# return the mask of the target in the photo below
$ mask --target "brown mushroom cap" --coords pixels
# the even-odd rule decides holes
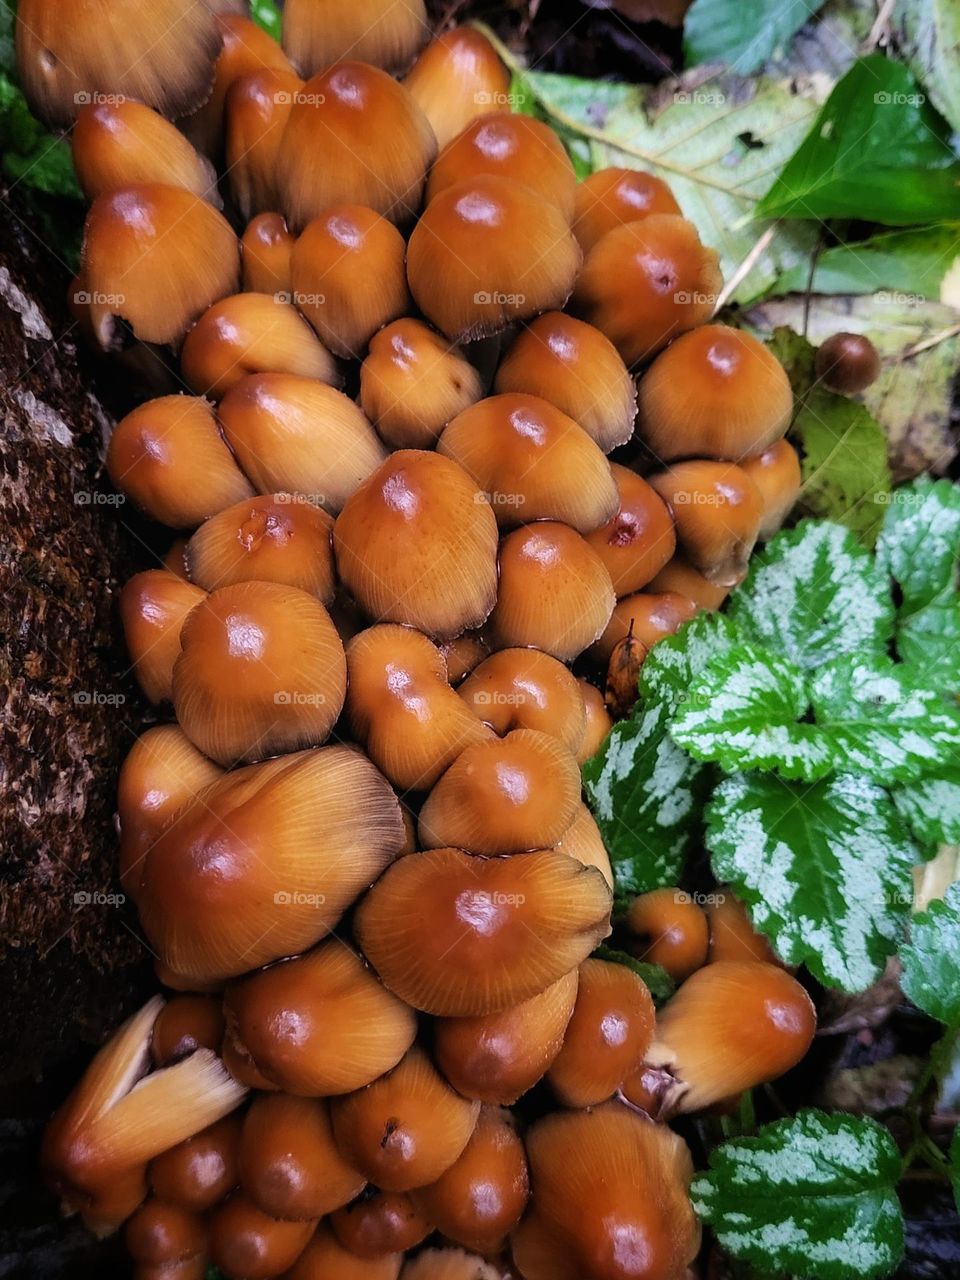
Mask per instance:
[[[291,754],[230,773],[200,793],[150,849],[145,864],[139,903],[142,924],[161,960],[179,977],[201,983],[221,980],[308,947],[327,933],[354,898],[395,856],[405,840],[397,799],[384,779],[360,753],[340,746]]]
[[[605,453],[628,441],[632,435],[636,413],[636,390],[633,380],[614,346],[598,329],[564,313],[553,311],[540,316],[523,328],[508,348],[497,371],[494,388],[498,393],[523,392],[542,397],[555,405],[580,425]]]
[[[438,452],[458,462],[488,496],[501,529],[543,519],[560,521],[583,533],[596,529],[615,513],[618,503],[617,488],[608,462],[599,447],[578,424],[546,400],[526,394],[512,393],[485,398],[459,414],[444,430],[437,444]]]
[[[337,1146],[344,1157],[361,1169],[371,1182],[384,1191],[403,1192],[435,1182],[461,1155],[475,1127],[480,1109],[480,1102],[464,1100],[437,1072],[424,1050],[413,1047],[392,1071],[361,1090],[332,1100],[331,1115]]]
[[[393,1068],[410,1047],[416,1033],[416,1019],[412,1011],[389,993],[352,950],[336,939],[330,939],[304,955],[251,975],[229,987],[225,1002],[228,1024],[228,1039],[237,1053],[258,1067],[270,1083],[298,1096],[325,1096],[344,1093],[363,1087]]]
[[[355,927],[361,947],[388,987],[414,1007],[440,1016],[463,1017],[500,1011],[540,993],[584,959],[609,931],[610,891],[601,874],[551,850],[500,858],[478,858],[455,849],[435,849],[402,858],[374,887],[357,909]]]
[[[780,439],[755,457],[744,459],[739,465],[753,483],[762,497],[763,513],[759,534],[760,540],[768,540],[780,529],[796,502],[800,492],[802,479],[800,459],[796,449],[785,439]]]
[[[363,5],[344,4],[341,0],[286,0],[283,13],[283,47],[304,75],[312,75],[345,58],[353,59],[389,70],[403,68],[429,38],[430,28],[423,0],[365,0]]]
[[[846,332],[839,332],[826,339],[817,350],[815,361],[815,374],[830,389],[842,394],[851,395],[861,392],[876,380],[881,370],[880,357],[873,343],[864,335]]]
[[[683,457],[705,457],[738,461],[764,451],[784,434],[793,414],[793,394],[784,368],[762,343],[748,333],[721,324],[710,324],[682,335],[656,359],[640,382],[638,434],[658,462],[670,462]]]
[[[650,484],[668,505],[675,522],[679,546],[693,566],[718,585],[734,586],[745,578],[751,553],[758,537],[763,514],[763,501],[759,491],[746,473],[735,464],[716,461],[697,460],[679,463],[651,477]]]
[[[554,131],[546,124],[532,117],[503,110],[477,117],[443,148],[431,169],[426,192],[427,204],[449,187],[485,174],[502,177],[530,188],[547,200],[554,202],[569,221],[573,215],[576,183],[576,175],[566,150]]]
[[[327,1280],[335,1276],[337,1280],[397,1280],[404,1256],[400,1252],[385,1253],[375,1257],[361,1257],[341,1244],[329,1226],[321,1223],[304,1251],[286,1275],[286,1280]]]
[[[642,221],[629,223],[607,232],[588,253],[574,293],[574,307],[581,316],[602,331],[616,347],[628,367],[650,357],[678,335],[705,322],[713,312],[722,282],[716,251],[703,247],[694,224],[676,215],[653,214]]]
[[[188,0],[158,0],[146,8],[139,0],[122,0],[93,6],[86,0],[22,0],[17,11],[16,40],[18,73],[31,109],[50,125],[68,126],[81,105],[108,94],[113,100],[138,100],[172,118],[186,114],[199,105],[210,92],[221,36],[211,8]]]
[[[619,510],[607,523],[586,535],[586,539],[600,557],[609,573],[618,597],[637,591],[646,586],[674,555],[676,538],[672,517],[664,502],[644,479],[629,468],[614,464],[610,467],[619,493]]]
[[[454,847],[486,855],[511,854],[550,847],[559,841],[574,820],[580,797],[580,774],[571,751],[554,736],[529,729],[515,729],[504,738],[478,742],[463,751],[435,785],[420,811],[419,838],[422,848]]]
[[[248,223],[241,240],[243,287],[246,292],[258,292],[274,295],[278,293],[292,294],[291,257],[295,238],[290,232],[282,215],[268,212],[259,214]]]
[[[246,73],[235,80],[227,91],[224,108],[226,171],[233,199],[244,219],[248,220],[259,213],[276,209],[280,203],[277,169],[282,137],[302,87],[302,81],[293,71],[280,68],[265,68]]]
[[[627,925],[630,935],[629,949],[638,959],[662,966],[675,981],[682,982],[706,962],[708,943],[708,923],[703,910],[687,893],[675,887],[663,887],[635,897],[630,904],[627,914]]]
[[[515,320],[524,320],[546,310],[562,307],[573,288],[581,253],[558,206],[525,187],[499,176],[481,175],[444,189],[430,202],[410,237],[407,258],[408,281],[416,303],[431,322],[455,342],[468,341],[500,332]]]
[[[419,320],[407,317],[388,325],[373,337],[360,372],[360,404],[383,440],[392,448],[432,448],[447,424],[458,414],[482,398],[483,388],[479,374],[458,348]]]
[[[574,530],[554,522],[543,521],[511,532],[502,540],[499,557],[500,579],[497,603],[490,622],[497,647],[537,647],[563,661],[571,661],[603,634],[613,611],[616,597],[607,570],[594,549]]]
[[[766,937],[755,930],[743,905],[727,887],[714,894],[704,908],[708,923],[710,937],[708,963],[719,961],[757,962],[775,964],[781,964]]]
[[[685,597],[700,609],[715,611],[720,607],[729,594],[730,588],[713,583],[691,565],[679,551],[650,582],[648,588],[650,593],[670,593]]]
[[[440,1069],[463,1096],[479,1099],[489,1104],[511,1105],[542,1078],[559,1052],[575,1003],[580,971],[575,967],[537,995],[502,1011],[469,1017],[440,1018],[435,1024],[435,1052]]]
[[[238,1183],[237,1151],[240,1131],[240,1116],[235,1112],[161,1154],[150,1164],[149,1177],[154,1196],[197,1213],[203,1213],[219,1204]]]
[[[192,609],[206,598],[206,592],[166,570],[147,570],[131,578],[121,590],[119,605],[126,646],[137,680],[146,696],[153,704],[172,700],[174,664],[181,651],[180,634],[183,623]]]
[[[134,1262],[143,1266],[172,1266],[197,1257],[205,1251],[206,1233],[202,1219],[197,1215],[177,1206],[153,1200],[140,1207],[127,1223],[124,1234],[127,1249]]]
[[[452,28],[436,37],[422,53],[403,82],[431,123],[440,147],[444,147],[475,117],[502,109],[507,104],[511,76],[488,39],[477,30],[465,26]]]
[[[291,260],[293,300],[331,350],[343,357],[361,358],[372,336],[385,324],[404,314],[409,307],[404,260],[406,244],[394,225],[368,207],[343,204],[328,209],[309,224],[294,244]]]
[[[144,183],[113,191],[96,199],[87,214],[82,253],[82,273],[89,296],[90,317],[98,343],[106,351],[118,342],[117,317],[126,322],[139,341],[177,345],[191,324],[214,302],[239,288],[239,243],[229,224],[210,204],[180,187]]]
[[[269,1280],[287,1270],[302,1253],[314,1232],[316,1223],[309,1221],[282,1221],[263,1213],[242,1191],[238,1191],[213,1213],[209,1221],[210,1256],[214,1264],[229,1276],[242,1276],[246,1280]]]
[[[481,661],[459,686],[457,693],[478,719],[487,724],[501,737],[516,729],[530,729],[557,737],[575,756],[580,749],[586,730],[586,715],[578,681],[564,665],[538,649],[503,649]]]
[[[356,1256],[374,1262],[385,1257],[401,1261],[403,1252],[416,1246],[430,1233],[431,1225],[416,1211],[408,1194],[376,1191],[369,1187],[358,1199],[331,1215],[329,1221],[338,1242]],[[364,1271],[362,1280],[370,1280],[371,1273]]]
[[[361,204],[398,223],[407,220],[419,207],[427,172],[436,154],[436,140],[428,121],[407,90],[384,72],[361,62],[339,62],[313,77],[298,94],[279,151],[277,178],[284,212],[292,229],[299,230],[333,204]]]
[[[585,254],[608,232],[618,226],[638,221],[655,214],[681,215],[682,211],[665,181],[651,174],[632,169],[608,167],[588,175],[576,188],[576,205],[573,230]]]
[[[220,1050],[225,1024],[219,998],[205,995],[182,994],[171,998],[161,1011],[154,1025],[151,1042],[151,1056],[155,1065],[159,1067],[168,1066],[188,1056],[198,1048],[206,1048],[218,1054]]]
[[[92,101],[79,111],[71,139],[72,153],[78,180],[88,200],[134,184],[158,183],[182,187],[219,208],[223,205],[217,189],[217,174],[211,162],[200,155],[176,127],[143,103],[121,99],[117,101]]]
[[[336,523],[334,535],[338,572],[347,589],[372,620],[405,623],[437,638],[451,638],[486,621],[496,597],[496,523],[490,504],[467,474],[452,460],[432,453],[406,450],[394,453],[366,480],[346,503]]]
[[[591,656],[603,663],[608,663],[616,645],[630,635],[649,650],[661,639],[675,633],[683,623],[692,619],[697,613],[697,606],[686,597],[668,592],[658,594],[639,592],[623,598],[617,602],[607,627],[591,651]]]
[[[247,375],[264,372],[287,373],[312,378],[335,386],[339,385],[340,375],[334,360],[296,309],[281,295],[245,292],[221,300],[204,313],[187,336],[181,352],[182,377],[196,393],[218,400]]]

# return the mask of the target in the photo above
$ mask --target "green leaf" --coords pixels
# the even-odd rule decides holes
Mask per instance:
[[[858,535],[869,546],[875,538],[885,513],[884,503],[890,492],[892,482],[888,459],[887,441],[882,428],[862,404],[819,387],[814,387],[799,405],[790,433],[802,446],[802,483],[799,500],[800,509],[809,514],[837,520]]]
[[[713,1229],[720,1244],[735,1257],[750,1263],[766,1273],[773,1271],[820,1280],[868,1280],[892,1273],[904,1252],[904,1225],[896,1187],[902,1172],[902,1160],[890,1132],[871,1119],[807,1110],[763,1127],[756,1136],[727,1141],[711,1152],[709,1171],[696,1176],[691,1191],[694,1208]]]
[[[949,1151],[951,1175],[955,1203],[960,1210],[960,1126],[954,1132]]]
[[[938,600],[945,591],[955,590],[960,549],[960,488],[947,480],[935,481],[925,476],[893,492],[877,546],[878,564],[896,580],[903,594],[902,612],[911,613]]]
[[[779,955],[790,964],[805,963],[822,983],[855,992],[867,989],[878,977],[902,933],[913,897],[912,868],[923,856],[910,839],[886,790],[860,776],[846,773],[808,784],[785,781],[768,774],[730,776],[718,786],[707,809],[707,843],[717,879],[730,884],[749,910],[753,923],[770,939]]]
[[[0,75],[0,141],[2,145],[4,174],[15,182],[50,195],[82,199],[73,166],[70,148],[66,141],[49,133],[31,114],[20,90],[6,76]]]
[[[829,662],[812,674],[811,695],[818,731],[829,742],[833,767],[859,772],[876,782],[908,781],[949,764],[960,751],[960,713],[946,701],[940,688],[918,683],[918,673],[895,664],[888,658],[865,660],[849,655]]]
[[[896,640],[897,650],[902,660],[916,668],[926,679],[953,693],[960,691],[960,601],[955,590],[948,588],[929,604],[911,614],[902,613],[899,619]]]
[[[250,14],[253,20],[271,35],[275,40],[280,41],[282,28],[282,14],[274,0],[250,0]]]
[[[14,38],[15,14],[15,0],[0,0],[0,75],[16,78],[16,60]]]
[[[807,291],[808,285],[815,294],[867,294],[896,292],[908,303],[926,299],[949,302],[954,298],[954,273],[960,271],[960,222],[947,222],[934,225],[883,233],[864,240],[834,245],[818,255],[812,276],[809,263],[798,264],[787,271],[776,281],[770,292],[776,294]]]
[[[684,45],[685,59],[688,65],[715,62],[724,63],[742,75],[752,74],[761,69],[770,59],[782,56],[794,35],[823,4],[823,0],[760,0],[747,7],[738,0],[695,0],[684,20]]]
[[[960,214],[960,166],[949,146],[947,132],[906,67],[877,53],[858,60],[833,90],[808,135],[759,204],[756,216],[810,219],[852,218],[890,225],[905,225],[955,218]]]
[[[960,1027],[960,883],[956,883],[947,890],[945,899],[932,902],[927,910],[913,917],[909,940],[901,949],[902,972],[901,987],[909,999],[924,1012],[953,1029]]]
[[[797,723],[808,709],[809,697],[802,671],[789,661],[755,645],[742,644],[711,660],[690,690],[689,699],[669,728],[675,741],[697,759],[715,762],[728,772],[750,769],[775,770],[784,777],[811,779],[825,775],[834,764],[829,742],[815,725]]]
[[[700,818],[703,786],[703,767],[689,758],[666,733],[667,713],[660,703],[636,710],[633,718],[615,725],[598,754],[583,766],[584,787],[610,857],[615,879],[615,897],[619,903],[633,895],[678,882]]]
[[[816,349],[808,338],[796,332],[789,325],[782,325],[775,328],[766,343],[768,348],[784,367],[788,375],[795,397],[799,399],[806,396],[815,378],[815,365]]]
[[[943,844],[960,844],[960,778],[955,765],[945,769],[929,773],[909,784],[894,790],[892,796],[898,810],[919,842],[931,846]]]
[[[638,960],[627,953],[602,944],[592,953],[594,958],[623,965],[638,975],[648,988],[655,1003],[658,1007],[673,995],[676,988],[676,983],[662,966]]]
[[[829,522],[804,521],[793,530],[781,532],[755,555],[746,582],[732,594],[729,615],[742,633],[785,657],[806,671],[845,653],[885,655],[893,632],[893,608],[887,575],[876,567],[873,556],[842,526]]]
[[[641,703],[662,702],[671,716],[688,701],[691,686],[710,661],[733,646],[737,640],[736,628],[726,616],[718,613],[701,613],[688,623],[683,624],[676,634],[665,638],[656,644],[642,666],[638,686]]]
[[[899,0],[892,13],[899,49],[916,76],[923,84],[937,110],[949,121],[955,131],[960,132],[960,3],[956,0]]]

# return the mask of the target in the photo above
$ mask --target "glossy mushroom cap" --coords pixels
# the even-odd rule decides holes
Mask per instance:
[[[502,110],[473,119],[455,138],[446,144],[434,163],[427,183],[426,198],[428,204],[439,194],[450,187],[483,175],[498,176],[530,188],[543,198],[556,204],[568,221],[572,219],[577,181],[573,166],[560,139],[548,125],[532,117]]]
[[[342,1157],[334,1140],[328,1105],[324,1100],[277,1093],[259,1095],[243,1119],[238,1156],[241,1187],[257,1207],[272,1216],[287,1219],[317,1219],[346,1204],[362,1191],[366,1179]]]
[[[469,1141],[458,1159],[432,1184],[412,1193],[413,1202],[446,1238],[487,1255],[500,1251],[507,1235],[520,1220],[529,1196],[529,1179],[523,1143],[510,1113],[495,1107],[483,1107]],[[475,1273],[463,1272],[468,1278]]]
[[[440,35],[427,46],[403,82],[430,122],[440,147],[444,147],[475,117],[501,110],[508,105],[510,75],[491,44],[479,31],[469,27],[455,27]]]
[[[172,118],[188,113],[204,100],[213,84],[214,64],[222,40],[211,7],[186,0],[158,0],[147,8],[137,0],[117,0],[108,4],[81,0],[22,0],[17,10],[16,41],[18,75],[32,110],[51,126],[67,126],[76,116],[79,106],[106,95],[113,100],[138,100]]]
[[[497,1012],[537,995],[582,961],[609,931],[610,891],[601,874],[551,850],[499,858],[477,858],[456,849],[436,849],[404,857],[382,877],[359,906],[355,923],[358,942],[388,987],[414,1007],[439,1016],[462,1017]]]
[[[192,613],[181,630],[181,653],[174,668],[173,701],[179,724],[192,742],[223,767],[323,743],[339,716],[346,692],[346,664],[343,647],[329,615],[316,598],[297,588],[269,582],[242,582],[213,591]]]
[[[337,386],[340,376],[334,360],[296,309],[273,294],[244,292],[222,300],[206,311],[186,337],[181,354],[181,370],[184,379],[196,393],[218,400],[246,376],[263,372],[289,373],[314,379]]]
[[[308,1245],[286,1276],[286,1280],[329,1280],[332,1276],[339,1280],[397,1280],[403,1260],[403,1254],[396,1252],[369,1258],[360,1257],[342,1245],[329,1226],[321,1223]]]
[[[449,421],[482,398],[483,388],[479,374],[456,346],[417,319],[405,318],[388,325],[372,338],[360,375],[360,404],[381,437],[392,448],[432,448]]]
[[[630,934],[629,949],[638,959],[661,966],[677,982],[683,982],[707,961],[708,927],[707,918],[700,906],[684,891],[677,888],[663,887],[635,897],[628,908],[626,922]]]
[[[411,628],[385,624],[364,630],[352,639],[347,648],[348,680],[347,719],[351,732],[390,781],[402,791],[429,789],[465,748],[492,736],[449,686],[443,655],[429,639]]]
[[[161,1154],[152,1162],[149,1172],[150,1184],[155,1197],[197,1213],[204,1213],[223,1201],[236,1186],[239,1178],[237,1159],[241,1120],[237,1113],[212,1125]]]
[[[710,936],[708,962],[724,961],[755,962],[774,964],[780,963],[768,940],[754,928],[743,905],[727,887],[718,891],[704,908],[708,923]]]
[[[810,1047],[816,1028],[816,1012],[810,997],[793,977],[778,966],[751,962],[715,962],[694,973],[658,1013],[656,1040],[646,1056],[649,1065],[669,1069],[676,1082],[665,1101],[667,1109],[689,1114],[780,1076],[799,1062]]]
[[[172,997],[161,1011],[154,1025],[151,1043],[151,1057],[157,1067],[170,1066],[188,1056],[200,1047],[219,1053],[225,1027],[220,998],[203,995],[180,995]]]
[[[211,1260],[225,1275],[251,1280],[269,1280],[288,1270],[308,1245],[317,1224],[311,1221],[284,1221],[263,1213],[242,1191],[238,1191],[213,1213],[209,1221],[209,1240]]]
[[[330,1225],[339,1243],[357,1257],[378,1262],[385,1257],[395,1258],[420,1243],[431,1232],[431,1225],[416,1211],[408,1194],[383,1192],[369,1187],[358,1199],[330,1216]],[[363,1272],[363,1280],[368,1280],[371,1273]]]
[[[302,88],[302,80],[292,71],[281,69],[261,69],[242,75],[230,86],[225,99],[224,118],[226,171],[232,197],[243,218],[248,220],[256,214],[276,209],[280,203],[277,171],[279,151],[286,126]]]
[[[636,387],[616,349],[600,330],[564,313],[553,311],[540,316],[523,328],[508,348],[497,371],[494,388],[497,393],[520,392],[543,397],[576,421],[606,453],[628,441],[633,433],[636,410]]]
[[[628,636],[639,641],[648,652],[659,640],[675,633],[683,623],[692,619],[697,613],[696,605],[686,597],[671,593],[656,594],[641,592],[625,597],[618,601],[606,629],[591,650],[591,656],[604,663],[609,663],[615,647]]]
[[[694,224],[676,215],[653,214],[642,221],[629,223],[606,233],[588,253],[574,293],[574,305],[579,315],[602,331],[610,339],[628,366],[649,358],[678,335],[705,322],[713,312],[722,283],[716,251],[703,247]]]
[[[334,1099],[330,1106],[334,1133],[340,1153],[363,1171],[371,1183],[386,1191],[401,1192],[433,1183],[459,1158],[473,1131],[479,1114],[480,1102],[468,1101],[455,1092],[437,1072],[424,1051],[413,1047],[393,1070],[362,1090]]]
[[[327,932],[358,893],[377,876],[403,845],[404,831],[396,798],[383,777],[357,752],[342,746],[293,754],[233,772],[204,790],[148,852],[139,901],[141,922],[161,959],[179,978],[208,983],[230,977],[310,946]]]
[[[584,740],[577,758],[580,764],[591,758],[599,750],[612,727],[612,720],[605,705],[603,693],[593,684],[582,678],[578,681],[583,699],[587,725]]]
[[[586,535],[586,539],[600,557],[609,573],[617,595],[622,597],[646,586],[673,556],[676,545],[676,537],[672,518],[665,504],[646,481],[629,468],[613,464],[611,469],[619,497],[618,511],[607,523]]]
[[[135,184],[156,183],[182,187],[219,208],[223,204],[217,189],[217,174],[210,161],[200,155],[176,127],[143,103],[120,99],[116,101],[93,101],[80,109],[71,138],[73,160],[78,180],[88,200]]]
[[[357,955],[337,939],[331,939],[309,953],[254,974],[229,987],[225,1003],[228,1023],[228,1040],[239,1055],[253,1063],[271,1084],[298,1096],[324,1096],[345,1093],[370,1083],[397,1064],[410,1046],[416,1033],[416,1016],[382,986]]]
[[[207,596],[203,590],[165,570],[148,570],[136,575],[126,583],[120,594],[119,607],[126,645],[137,680],[148,700],[156,704],[172,699],[174,664],[181,651],[180,632],[186,617]]]
[[[564,1035],[563,1044],[548,1073],[548,1080],[557,1098],[566,1106],[579,1107],[593,1106],[610,1098],[624,1080],[643,1060],[653,1038],[655,1022],[655,1012],[650,992],[640,978],[625,965],[589,958],[580,967],[578,993],[573,1013]]]
[[[733,463],[697,460],[678,463],[667,470],[650,477],[650,484],[667,504],[674,518],[679,546],[692,565],[711,581],[721,586],[734,586],[745,577],[763,516],[763,501],[759,491],[746,473]]]
[[[420,811],[419,840],[423,848],[457,847],[481,855],[515,854],[549,847],[558,842],[574,820],[580,797],[580,776],[573,754],[552,735],[528,729],[516,729],[503,738],[482,741],[465,749],[437,782]]]
[[[208,590],[250,581],[270,582],[297,588],[316,596],[324,605],[331,605],[336,590],[332,543],[333,518],[311,503],[290,494],[275,494],[251,498],[226,509],[205,522],[185,545],[184,557],[189,579]]]
[[[454,461],[429,452],[399,451],[391,455],[348,499],[335,525],[334,541],[339,575],[348,591],[372,620],[406,623],[436,638],[450,638],[484,623],[493,606],[497,591],[496,522],[491,507],[470,477]]]
[[[230,1078],[219,1059],[207,1049],[199,1049],[183,1061],[149,1075],[152,1028],[165,1002],[156,996],[126,1022],[98,1052],[82,1078],[47,1126],[40,1155],[47,1179],[71,1212],[79,1210],[106,1226],[109,1210],[117,1207],[116,1191],[132,1179],[135,1195],[113,1227],[131,1213],[145,1193],[144,1167],[151,1159],[235,1110],[247,1091]]]
[[[793,413],[793,395],[787,374],[780,362],[752,335],[725,325],[710,324],[682,335],[656,359],[640,382],[638,435],[658,462],[670,462],[683,457],[704,457],[737,461],[762,452],[785,434]]]
[[[253,490],[222,437],[211,405],[202,398],[176,395],[157,398],[139,406],[120,421],[111,435],[106,462],[112,483],[154,519],[175,528],[191,528],[234,503],[252,495]]]
[[[497,333],[512,323],[564,305],[572,289],[580,263],[580,251],[558,206],[528,188],[500,176],[480,175],[444,189],[430,202],[409,239],[407,269],[411,294],[427,318],[451,339],[461,343]]]
[[[592,1110],[555,1113],[537,1122],[528,1132],[526,1139],[533,1191],[531,1211],[512,1236],[513,1256],[526,1280],[684,1280],[700,1245],[700,1228],[687,1195],[694,1168],[688,1149],[678,1134],[638,1116],[619,1103],[611,1102]]]
[[[490,646],[482,630],[464,633],[460,636],[445,642],[438,646],[446,661],[448,681],[455,689],[461,682],[490,652]]]
[[[206,1244],[205,1225],[199,1216],[180,1207],[153,1200],[142,1206],[127,1222],[124,1233],[127,1250],[134,1262],[140,1267],[173,1267],[204,1255]]]
[[[713,583],[690,564],[686,557],[678,552],[648,584],[649,592],[656,594],[672,594],[684,597],[699,609],[714,611],[720,607],[729,594],[731,588]]]
[[[297,96],[280,148],[277,173],[282,208],[292,229],[300,230],[334,204],[360,204],[396,222],[404,222],[419,210],[427,171],[436,156],[436,140],[428,121],[406,89],[377,68],[355,61],[340,62],[310,79]]]
[[[828,389],[847,395],[858,394],[872,384],[880,374],[881,364],[878,352],[871,341],[864,335],[846,332],[840,332],[826,339],[817,350],[815,361],[815,373]]]
[[[394,225],[375,211],[359,205],[345,204],[332,207],[310,222],[295,243],[291,259],[293,300],[328,347],[342,357],[362,358],[371,337],[385,324],[405,314],[409,307],[405,268],[405,241]]]
[[[90,318],[98,344],[105,350],[113,349],[121,339],[118,321],[124,321],[136,339],[148,343],[177,345],[191,324],[215,301],[238,290],[239,284],[239,243],[229,224],[210,204],[191,192],[175,186],[147,184],[126,187],[99,197],[91,206],[86,220],[82,253],[82,272],[90,299]]]
[[[292,294],[291,258],[295,237],[290,233],[285,220],[279,213],[260,213],[249,222],[241,239],[242,272],[243,290],[249,292],[258,292],[274,295],[279,293]]]
[[[740,463],[741,468],[754,484],[761,496],[763,511],[759,534],[761,540],[769,540],[781,527],[798,499],[802,480],[800,460],[796,449],[785,439],[781,439],[756,456],[745,459]]]
[[[434,1051],[441,1071],[461,1094],[490,1104],[507,1105],[513,1103],[541,1079],[558,1054],[574,1007],[578,986],[579,969],[573,968],[539,994],[500,1012],[468,1017],[440,1018],[435,1024]]]
[[[456,461],[488,496],[501,529],[542,519],[558,520],[583,533],[598,528],[615,513],[618,503],[617,489],[607,459],[590,437],[569,417],[546,400],[526,394],[512,393],[485,398],[459,414],[444,430],[436,446],[439,453]]]
[[[572,857],[584,865],[594,867],[601,872],[611,889],[614,887],[614,878],[609,856],[595,820],[586,805],[580,804],[574,821],[554,848],[558,852]]]
[[[499,557],[500,575],[497,603],[490,622],[497,647],[537,647],[563,661],[572,661],[603,634],[615,606],[615,595],[608,571],[594,549],[579,534],[561,523],[543,521],[511,532],[501,541]]]
[[[622,225],[639,221],[656,214],[678,215],[682,212],[667,183],[653,175],[638,170],[610,167],[593,172],[577,185],[573,230],[585,254],[608,232]]]
[[[515,729],[528,729],[551,735],[561,741],[575,756],[580,749],[586,732],[586,715],[578,681],[564,665],[549,655],[533,649],[505,649],[484,659],[463,682],[457,690],[459,696],[479,720],[488,724],[501,738]]]
[[[283,15],[283,47],[304,75],[312,75],[345,58],[353,59],[389,70],[399,69],[408,64],[429,37],[430,28],[423,0],[367,0],[361,5],[344,4],[341,0],[286,0]]]
[[[119,875],[124,892],[136,900],[145,857],[156,838],[180,808],[221,775],[223,771],[194,747],[176,724],[152,727],[139,737],[124,760],[118,783],[117,808],[120,838]]]
[[[339,513],[345,502],[382,462],[387,453],[363,413],[346,395],[311,378],[281,373],[264,373],[245,378],[227,393],[220,405],[219,416],[225,438],[257,490],[265,494],[284,492],[302,495],[331,514]]]

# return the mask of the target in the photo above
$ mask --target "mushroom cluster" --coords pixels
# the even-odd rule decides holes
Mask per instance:
[[[652,646],[702,609],[716,609],[789,508],[800,481],[797,455],[784,438],[793,403],[785,371],[755,338],[711,321],[721,284],[717,260],[660,179],[610,168],[579,184],[562,143],[543,122],[508,112],[508,73],[480,32],[454,28],[429,43],[422,0],[287,0],[282,49],[235,6],[171,0],[99,4],[96,43],[48,0],[20,0],[17,36],[22,78],[37,112],[71,132],[78,176],[91,202],[72,303],[91,342],[166,371],[172,392],[139,404],[115,428],[106,462],[114,484],[177,537],[162,567],[139,573],[121,592],[122,623],[136,678],[164,721],[143,734],[124,763],[119,784],[120,874],[167,987],[114,1035],[49,1126],[43,1160],[63,1203],[103,1234],[122,1227],[140,1280],[193,1280],[212,1261],[230,1280],[339,1279],[683,1280],[699,1248],[688,1148],[666,1122],[784,1073],[807,1051],[815,1021],[809,997],[758,940],[738,903],[708,915],[674,889],[636,900],[626,921],[632,946],[683,984],[659,1012],[634,969],[592,954],[611,930],[612,868],[582,795],[579,769],[635,695],[637,670]]]

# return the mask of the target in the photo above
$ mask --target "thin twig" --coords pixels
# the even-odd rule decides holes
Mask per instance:
[[[960,335],[960,324],[955,324],[939,332],[907,349],[901,353],[901,359],[909,359],[925,351],[937,346],[953,337]]]
[[[767,248],[779,226],[779,220],[767,227],[738,266],[729,280],[724,286],[717,299],[713,314],[715,316],[726,304],[729,299],[742,282],[749,274]]]

